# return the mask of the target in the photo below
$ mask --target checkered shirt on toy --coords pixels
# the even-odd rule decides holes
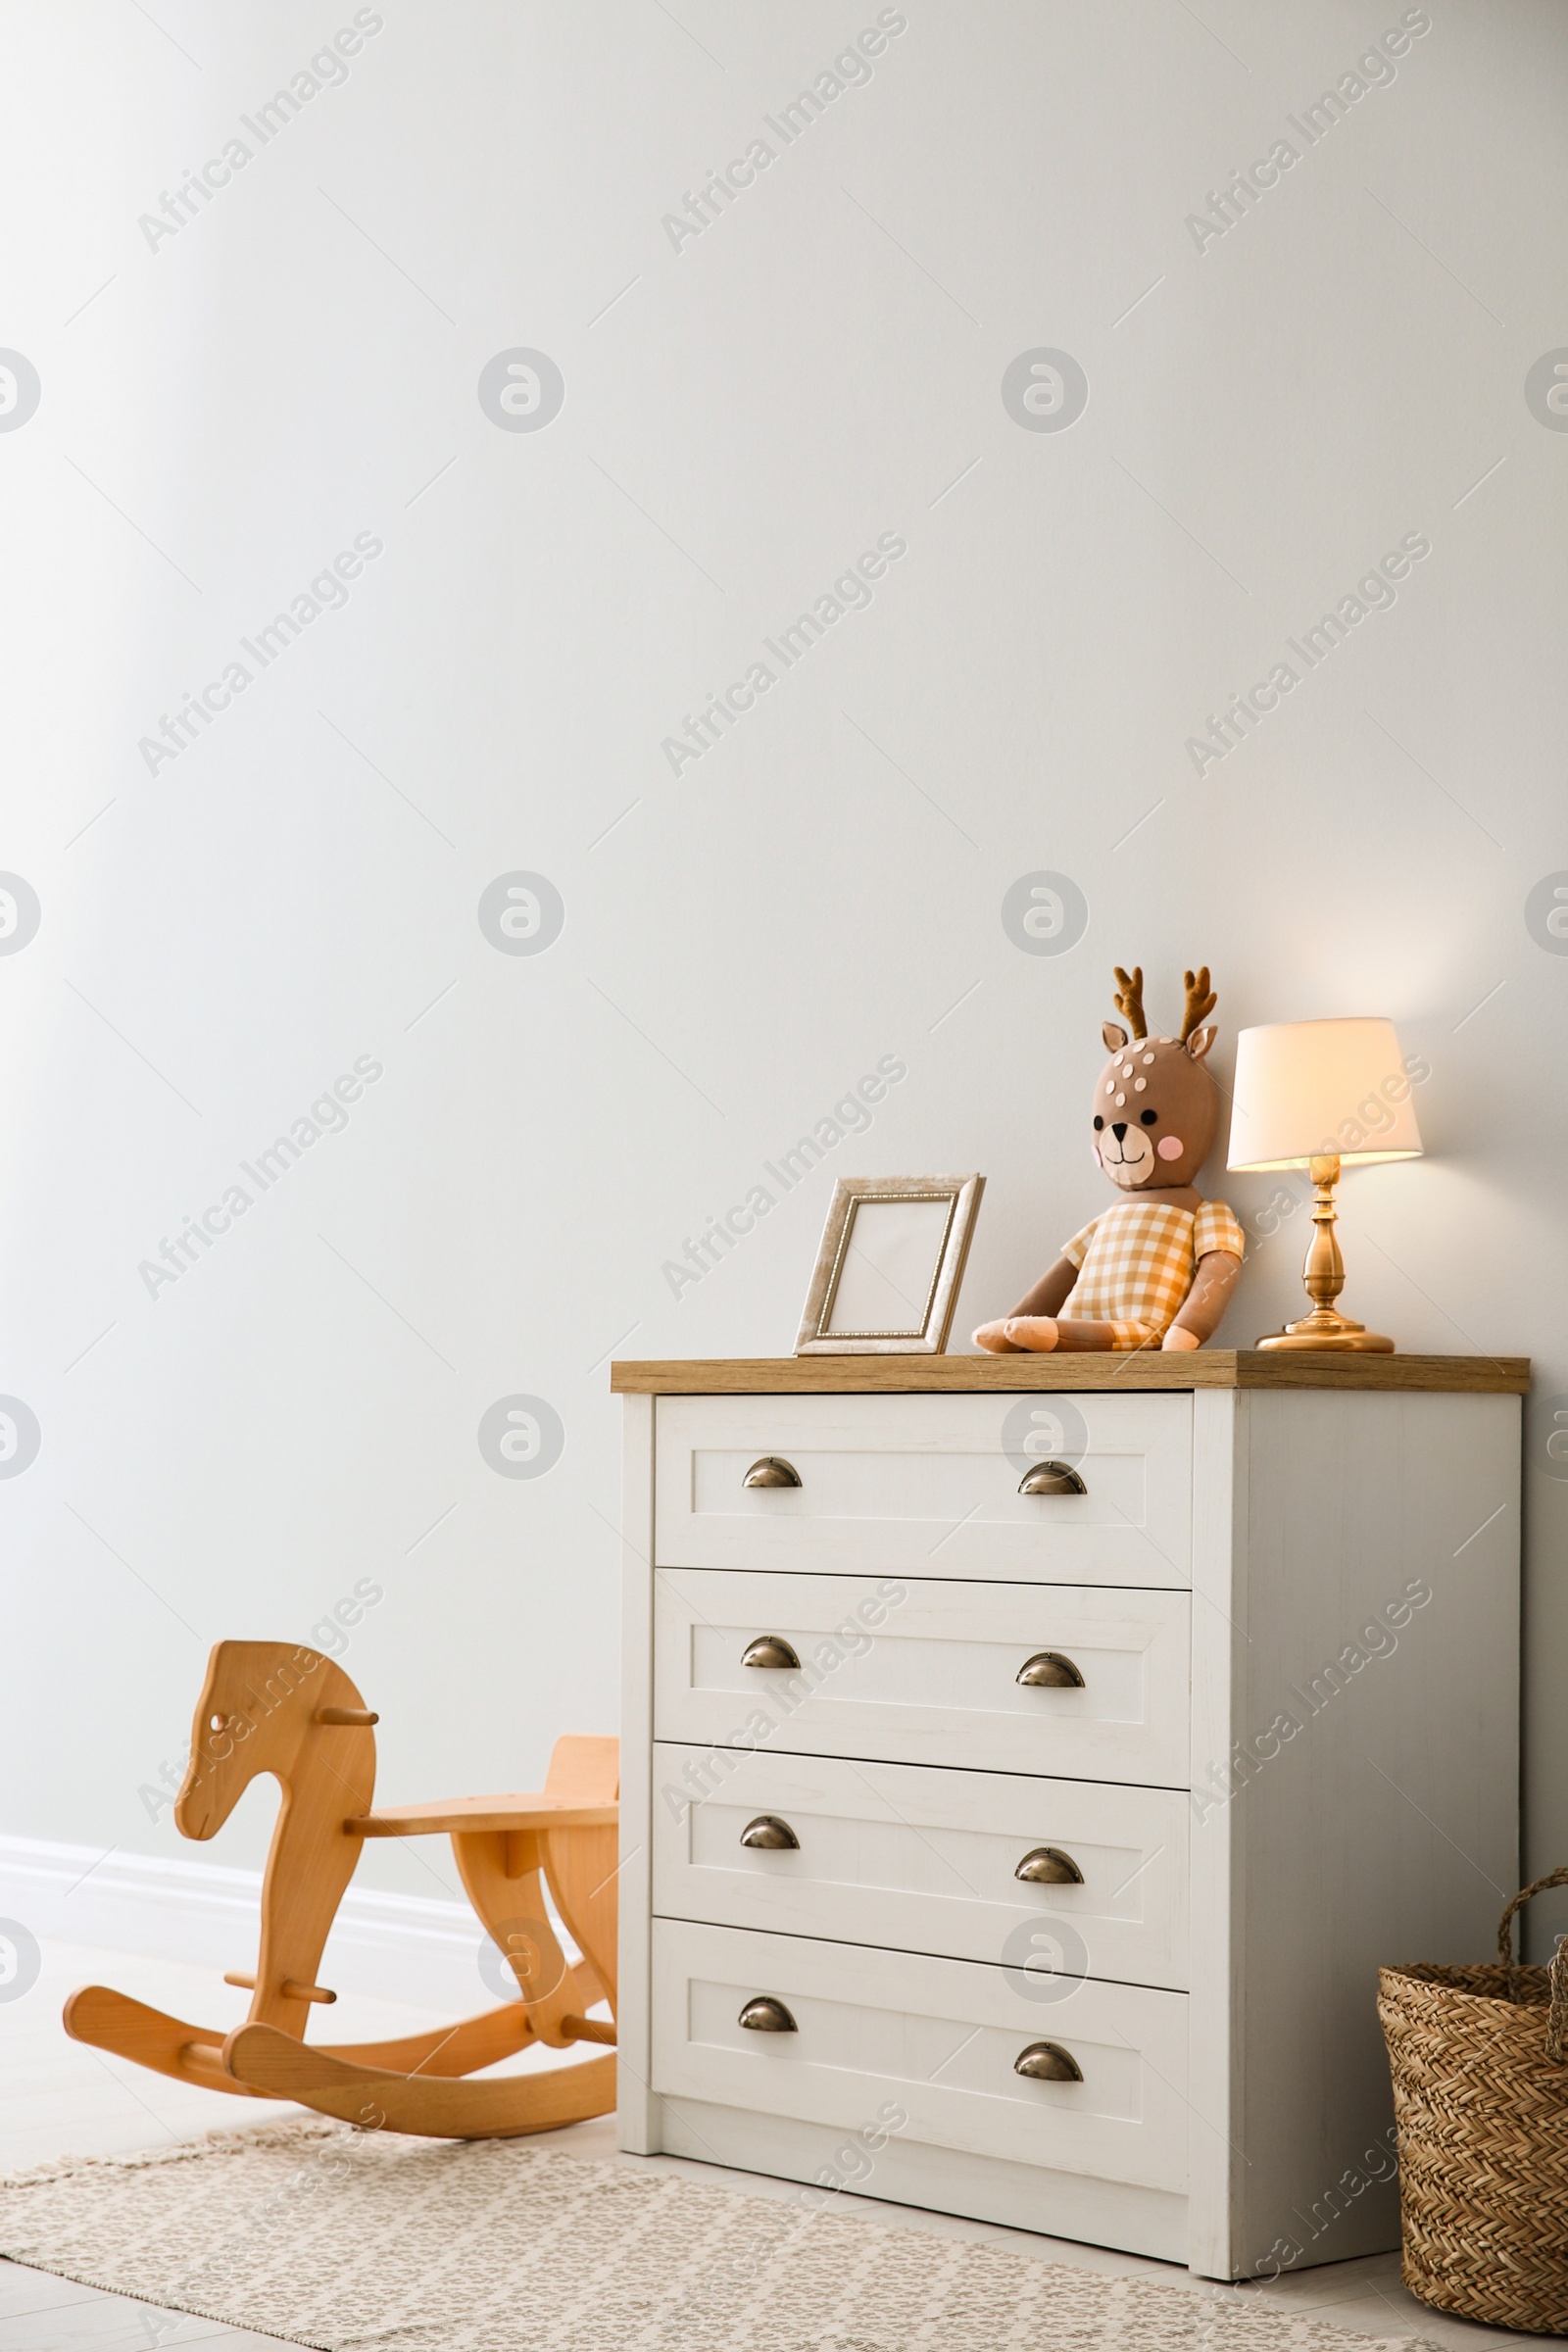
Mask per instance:
[[[1064,1318],[1109,1322],[1114,1334],[1112,1345],[1118,1350],[1158,1345],[1189,1292],[1199,1260],[1217,1250],[1243,1258],[1246,1244],[1239,1221],[1225,1201],[1206,1201],[1196,1211],[1147,1200],[1128,1200],[1102,1213],[1062,1246],[1061,1254],[1079,1269],[1078,1280],[1059,1313]]]

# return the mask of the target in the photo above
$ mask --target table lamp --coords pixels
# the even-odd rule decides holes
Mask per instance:
[[[1422,1146],[1398,1041],[1392,1021],[1376,1018],[1337,1018],[1247,1028],[1239,1033],[1228,1168],[1254,1173],[1305,1166],[1314,1184],[1313,1236],[1303,1267],[1304,1288],[1313,1303],[1310,1315],[1256,1343],[1267,1348],[1393,1351],[1396,1343],[1338,1313],[1335,1303],[1346,1279],[1336,1233],[1335,1190],[1342,1166],[1420,1156]]]

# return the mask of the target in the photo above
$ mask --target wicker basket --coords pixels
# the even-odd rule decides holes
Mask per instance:
[[[1433,2308],[1513,2330],[1568,2335],[1568,1938],[1548,1969],[1512,1960],[1512,1918],[1530,1896],[1568,1883],[1566,1868],[1529,1886],[1506,1906],[1499,1924],[1498,1963],[1466,1967],[1413,1965],[1381,1969],[1379,2005],[1393,2075],[1401,2189],[1403,2278],[1411,2292]]]

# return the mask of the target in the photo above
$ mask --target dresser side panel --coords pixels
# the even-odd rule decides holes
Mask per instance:
[[[1496,1914],[1518,1884],[1519,1543],[1520,1403],[1510,1396],[1298,1392],[1248,1396],[1248,1600],[1242,1749],[1195,1760],[1194,1806],[1234,1816],[1239,1879],[1234,1901],[1246,1985],[1239,2132],[1243,2153],[1232,2267],[1244,2275],[1348,2259],[1398,2245],[1390,2076],[1375,2006],[1380,1964],[1483,1960],[1494,1949]]]

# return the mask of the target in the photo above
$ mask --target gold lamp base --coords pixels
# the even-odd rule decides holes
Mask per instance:
[[[1314,1231],[1303,1268],[1303,1283],[1314,1308],[1308,1316],[1257,1341],[1258,1349],[1395,1352],[1396,1343],[1340,1314],[1333,1305],[1345,1283],[1345,1266],[1334,1230],[1337,1216],[1334,1195],[1342,1164],[1337,1153],[1311,1157],[1309,1167],[1315,1190],[1312,1216]]]
[[[1260,1338],[1255,1345],[1261,1349],[1286,1349],[1394,1352],[1396,1346],[1393,1339],[1367,1331],[1365,1327],[1332,1311],[1314,1310],[1313,1314],[1276,1333]]]

